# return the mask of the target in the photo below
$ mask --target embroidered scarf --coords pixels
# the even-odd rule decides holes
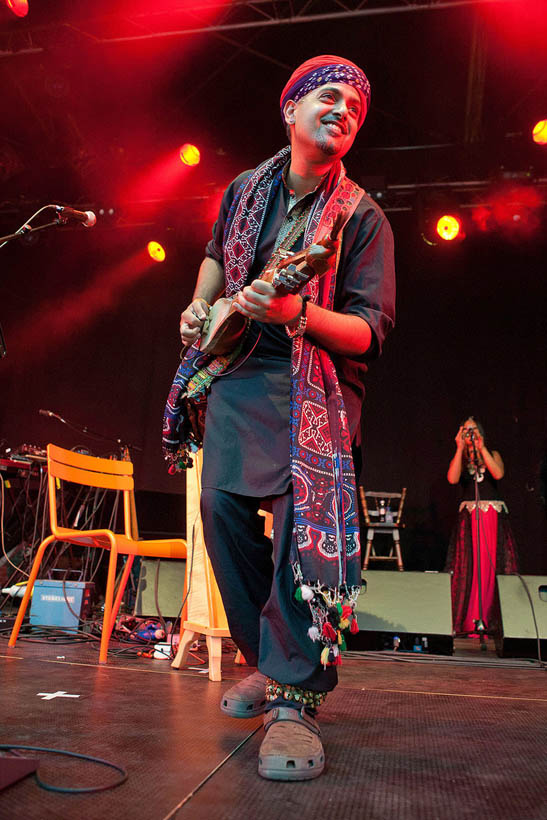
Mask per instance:
[[[294,525],[291,549],[291,562],[297,587],[296,597],[309,603],[313,621],[308,637],[324,644],[321,659],[325,665],[341,663],[339,648],[344,648],[343,629],[357,630],[354,608],[361,585],[359,521],[348,421],[336,372],[330,354],[303,335],[293,339],[291,370],[290,421],[290,461],[294,493]],[[258,167],[244,182],[236,194],[226,221],[224,236],[224,261],[227,296],[235,294],[245,285],[256,251],[268,205],[281,182],[282,170],[290,156],[289,146]],[[184,454],[201,445],[184,408],[184,398],[203,395],[193,385],[197,370],[219,372],[226,367],[226,357],[205,357],[193,346],[181,362],[168,398],[164,419],[163,434],[164,452],[173,472],[178,460],[185,466]],[[319,190],[312,208],[304,236],[304,247],[328,233],[341,211],[349,219],[363,194],[362,189],[348,179],[341,163],[336,163]],[[311,279],[302,291],[313,302],[327,309],[333,310],[337,261],[325,276]]]

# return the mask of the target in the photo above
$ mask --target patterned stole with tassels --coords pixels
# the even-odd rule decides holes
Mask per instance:
[[[325,665],[340,664],[344,630],[358,631],[354,610],[361,584],[359,524],[349,428],[339,383],[332,359],[328,352],[304,336],[293,338],[291,370],[290,425],[290,463],[294,489],[295,515],[291,554],[297,597],[309,604],[313,621],[309,631],[309,638],[323,645],[321,660]],[[291,156],[288,146],[257,168],[240,187],[230,208],[224,231],[224,262],[227,296],[232,296],[244,287],[255,258],[258,242],[268,205],[282,181],[282,170]],[[170,392],[164,417],[163,438],[164,453],[172,472],[188,465],[188,452],[201,446],[199,422],[203,423],[207,390],[213,380],[231,364],[235,356],[204,356],[197,347],[190,347],[180,365]],[[304,236],[304,247],[330,232],[337,218],[342,214],[344,223],[351,217],[363,194],[362,189],[346,177],[342,164],[337,162],[323,183],[313,204]],[[339,252],[331,270],[320,279],[315,277],[302,289],[311,301],[329,310],[333,309]],[[189,396],[194,410],[188,413]]]

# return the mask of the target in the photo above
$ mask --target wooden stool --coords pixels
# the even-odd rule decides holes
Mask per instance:
[[[209,680],[221,682],[222,638],[230,636],[226,615],[210,561],[206,551],[200,510],[201,478],[203,452],[201,450],[192,456],[194,466],[187,471],[186,519],[187,523],[187,568],[185,584],[185,595],[187,589],[186,618],[182,624],[178,650],[171,666],[178,669],[185,663],[191,645],[197,635],[205,635],[209,658]]]
[[[206,551],[200,510],[201,480],[203,450],[192,456],[193,466],[187,473],[187,568],[185,584],[185,594],[189,587],[185,609],[186,614],[182,624],[178,651],[171,665],[178,670],[186,661],[189,650],[197,635],[205,635],[209,658],[209,680],[221,682],[222,638],[230,636],[226,615],[211,563]],[[272,529],[272,514],[260,510],[265,519],[265,533],[270,537]],[[235,659],[236,664],[246,664],[243,654],[238,650]]]

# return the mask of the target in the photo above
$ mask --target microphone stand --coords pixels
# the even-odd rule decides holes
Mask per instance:
[[[16,232],[0,237],[0,248],[7,244],[10,240],[24,236],[44,230],[44,229],[56,226],[60,224],[60,220],[57,219],[53,221],[36,227],[32,227],[27,223],[17,230]],[[51,207],[50,205],[45,207]]]
[[[0,249],[11,240],[17,238],[52,227],[56,226],[62,222],[58,214],[54,221],[35,227],[31,227],[30,223],[38,216],[45,211],[57,206],[49,204],[44,206],[43,206],[37,211],[15,232],[2,237],[0,237]]]
[[[99,441],[107,442],[116,444],[120,450],[121,460],[129,460],[130,451],[134,450],[142,453],[142,448],[136,445],[125,442],[119,438],[112,438],[91,430],[86,425],[82,426],[65,419],[58,414],[48,410],[39,409],[39,414],[47,417],[56,419],[70,428],[82,434]]]
[[[64,221],[61,214],[57,214],[56,220],[36,227],[31,227],[30,222],[43,212],[57,206],[53,205],[47,205],[42,207],[30,217],[28,221],[23,224],[18,230],[13,233],[0,237],[0,249],[13,239],[23,237],[64,223]],[[7,355],[7,349],[1,326],[0,327],[0,359]]]
[[[479,635],[481,651],[486,651],[487,647],[485,637],[488,633],[483,617],[482,573],[481,568],[481,518],[482,512],[480,508],[479,475],[479,460],[477,451],[475,445],[474,437],[471,438],[475,465],[474,481],[475,487],[476,538],[477,583],[478,592],[479,618],[474,620],[475,626],[475,630]]]

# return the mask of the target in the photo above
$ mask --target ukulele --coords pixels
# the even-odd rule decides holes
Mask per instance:
[[[294,253],[280,249],[276,253],[272,262],[265,269],[259,278],[272,284],[280,296],[298,293],[313,276],[321,277],[329,270],[338,247],[338,235],[346,220],[346,215],[339,214],[330,233],[325,235],[322,239],[306,248]],[[223,355],[231,352],[242,339],[250,321],[237,310],[234,305],[235,296],[219,298],[210,308],[202,329],[199,344],[201,352],[216,355]]]

